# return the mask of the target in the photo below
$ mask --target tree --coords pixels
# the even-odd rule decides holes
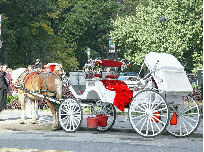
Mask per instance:
[[[114,0],[105,0],[107,1],[102,0],[98,1],[99,0],[82,0],[80,1],[73,1],[67,5],[59,15],[58,20],[54,20],[52,25],[55,33],[59,36],[67,40],[67,43],[72,43],[76,42],[77,49],[75,51],[76,56],[79,63],[79,67],[82,68],[87,61],[86,51],[88,47],[91,48],[91,58],[100,57],[105,58],[106,56],[108,40],[109,31],[113,28],[113,24],[111,23],[110,19],[115,17],[117,13],[122,8],[122,4]]]
[[[63,69],[68,72],[68,71],[77,69],[78,67],[78,63],[76,57],[75,59],[74,50],[76,49],[76,45],[74,44],[71,45],[67,44],[66,40],[62,38],[58,37],[55,36],[52,40],[50,44],[49,48],[51,51],[52,52],[48,55],[48,60],[51,62],[57,63],[61,63],[63,65]]]
[[[47,42],[52,34],[53,34],[52,30],[49,25],[49,15],[53,13],[57,9],[47,0],[5,0],[0,2],[1,6],[1,10],[3,14],[2,29],[2,38],[4,42],[3,45],[2,51],[6,56],[8,58],[2,58],[2,62],[7,63],[8,61],[9,67],[14,67],[25,66],[29,64],[33,64],[36,58],[40,58],[46,55],[46,48]],[[11,42],[12,40],[12,46],[10,42]]]
[[[68,45],[63,39],[55,35],[54,31],[51,26],[52,22],[57,18],[62,8],[67,5],[62,1],[56,1],[52,2],[51,0],[5,0],[0,2],[1,9],[3,14],[2,21],[2,31],[3,47],[1,53],[1,62],[8,63],[9,67],[15,68],[22,67],[26,67],[31,64],[34,64],[35,60],[38,58],[42,60],[44,64],[51,62],[61,62],[65,70],[72,69],[70,70],[76,69],[78,64],[74,57],[73,48]]]
[[[113,20],[114,30],[110,33],[115,40],[118,45],[121,54],[124,54],[124,58],[130,61],[133,61],[135,65],[141,65],[145,56],[149,52],[162,52],[169,53],[173,55],[184,65],[186,70],[189,72],[198,68],[202,68],[203,56],[202,49],[203,51],[203,47],[202,38],[203,40],[201,23],[202,17],[202,1],[190,0],[183,0],[185,1],[174,0],[173,1],[167,0],[156,2],[150,1],[148,6],[138,5],[136,11],[134,15],[122,17],[118,16],[114,22]]]

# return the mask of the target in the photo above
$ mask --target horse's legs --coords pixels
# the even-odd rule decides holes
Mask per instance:
[[[31,103],[32,111],[32,118],[31,123],[34,124],[36,123],[36,119],[35,106],[35,100],[33,99],[31,99]]]
[[[58,118],[56,114],[56,111],[54,107],[51,103],[47,101],[47,103],[51,110],[53,117],[53,123],[52,130],[56,130],[59,129],[59,122]]]
[[[18,94],[19,100],[21,104],[21,118],[19,123],[22,124],[24,123],[25,117],[25,98],[24,93],[20,90],[19,89]]]

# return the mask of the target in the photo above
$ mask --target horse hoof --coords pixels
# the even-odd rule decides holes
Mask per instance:
[[[36,120],[32,120],[31,123],[31,124],[35,124],[36,122]]]
[[[55,131],[59,128],[55,125],[53,126],[52,127],[52,131]]]
[[[20,124],[24,124],[24,120],[20,120],[19,122]]]
[[[60,126],[59,123],[55,123],[52,127],[52,129],[53,131],[60,130]]]

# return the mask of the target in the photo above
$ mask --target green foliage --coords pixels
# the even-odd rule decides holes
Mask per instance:
[[[18,96],[14,96],[11,95],[7,96],[6,104],[7,103],[8,104],[13,102],[17,100],[18,98]]]
[[[123,57],[129,61],[133,61],[137,65],[141,65],[146,54],[150,52],[162,52],[169,53],[175,56],[185,67],[188,72],[193,69],[202,68],[203,56],[202,52],[203,48],[203,40],[201,23],[202,17],[202,1],[188,0],[183,1],[175,0],[172,1],[168,0],[156,2],[150,1],[148,7],[139,4],[136,8],[135,14],[133,15],[122,17],[118,16],[116,20],[113,20],[114,30],[110,33],[115,40],[118,45],[119,50],[121,55],[125,55]],[[161,17],[166,17],[168,16],[167,20],[160,21]]]
[[[2,36],[3,44],[2,51],[4,58],[1,59],[1,62],[5,63],[6,62],[8,63],[9,67],[16,68],[20,66],[24,67],[30,64],[34,64],[35,59],[44,57],[46,53],[46,46],[50,36],[48,35],[53,35],[53,31],[50,26],[50,23],[48,14],[57,10],[48,0],[35,0],[31,1],[15,0],[6,0],[0,2],[1,6],[1,12],[4,14],[2,18]]]
[[[68,43],[76,42],[77,49],[75,51],[76,56],[79,63],[79,67],[82,68],[87,61],[87,56],[86,51],[88,47],[91,48],[91,58],[99,57],[106,57],[108,38],[109,31],[113,28],[113,26],[110,19],[115,17],[117,12],[122,9],[122,5],[120,3],[113,0],[102,1],[94,0],[82,0],[80,1],[71,1],[62,11],[58,19],[54,21],[54,28],[56,32],[59,30],[58,35],[66,39]]]
[[[54,62],[61,63],[63,65],[63,69],[67,72],[70,70],[74,70],[77,69],[78,65],[77,59],[76,59],[74,55],[74,51],[76,48],[75,44],[70,45],[68,44],[67,43],[65,39],[58,37],[56,37],[52,39],[50,46],[50,50],[52,50],[48,58],[51,62],[56,63]]]

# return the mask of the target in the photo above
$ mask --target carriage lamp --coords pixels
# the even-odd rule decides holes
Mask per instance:
[[[90,61],[90,55],[91,49],[89,48],[87,48],[88,61],[89,64]]]
[[[88,61],[88,65],[90,62],[90,55],[91,49],[89,48],[87,48]],[[88,79],[90,79],[90,66],[89,64],[88,71]]]

